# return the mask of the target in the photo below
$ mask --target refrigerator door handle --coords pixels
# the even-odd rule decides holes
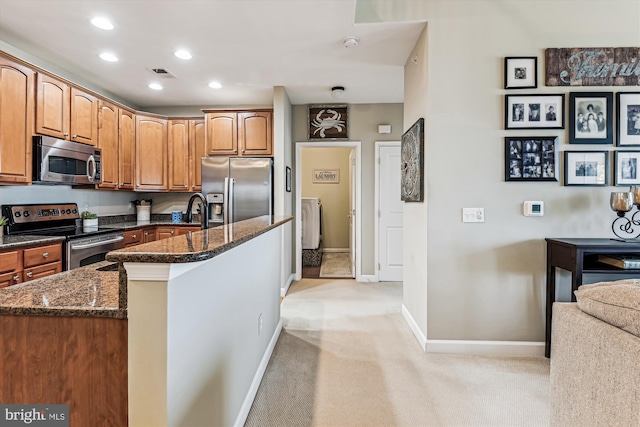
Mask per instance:
[[[224,211],[223,215],[225,224],[229,224],[233,222],[235,214],[234,209],[234,189],[235,179],[226,177],[224,185]]]

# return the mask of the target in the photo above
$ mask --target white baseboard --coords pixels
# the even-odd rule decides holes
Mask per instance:
[[[322,251],[324,253],[350,253],[350,249],[348,248],[323,248]]]
[[[360,275],[357,279],[358,282],[378,282],[378,278],[377,275]]]
[[[517,356],[544,356],[545,342],[506,341],[456,340],[426,340],[426,352],[435,353],[479,354],[484,355]]]
[[[411,330],[418,341],[423,351],[426,351],[426,346],[427,340],[425,335],[420,329],[412,316],[404,304],[402,306],[402,314]]]
[[[265,351],[255,374],[253,380],[245,398],[239,412],[233,425],[235,427],[240,427],[244,426],[253,402],[257,393],[260,384],[265,371],[282,329],[282,320],[280,320],[277,325],[269,343]]]
[[[295,274],[292,273],[289,277],[284,287],[282,288],[281,289],[281,297],[285,297],[292,283],[295,279]]]

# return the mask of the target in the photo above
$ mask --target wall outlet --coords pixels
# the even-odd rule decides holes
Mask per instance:
[[[462,213],[463,218],[462,219],[464,223],[479,222],[484,222],[484,208],[463,208]]]
[[[258,335],[261,335],[261,332],[263,328],[263,322],[262,313],[261,313],[258,318]]]

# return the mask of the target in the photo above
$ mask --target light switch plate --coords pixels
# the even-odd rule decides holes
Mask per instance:
[[[476,222],[474,223],[480,222],[484,222],[484,208],[463,208],[462,212],[463,218],[463,222],[467,223]]]

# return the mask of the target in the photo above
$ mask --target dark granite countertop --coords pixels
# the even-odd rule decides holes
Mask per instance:
[[[201,261],[212,258],[237,246],[251,239],[293,219],[292,217],[280,216],[262,216],[231,224],[194,232],[184,235],[142,244],[114,251],[107,253],[107,260],[121,262],[160,263],[184,263]]]
[[[159,219],[161,220],[139,221],[136,220],[132,221],[113,223],[108,224],[108,227],[121,228],[125,230],[136,229],[153,226],[176,226],[183,227],[187,226],[192,227],[200,227],[200,222],[194,222],[190,223],[184,222],[175,223],[170,220],[165,220]]]
[[[118,265],[107,261],[102,261],[91,265],[67,271],[39,279],[0,289],[0,315],[20,315],[102,317],[125,319],[127,315],[126,309],[120,309],[120,289]]]
[[[0,241],[0,251],[10,249],[25,247],[33,245],[44,245],[50,243],[62,242],[66,238],[62,236],[47,236],[25,235],[3,235]]]

